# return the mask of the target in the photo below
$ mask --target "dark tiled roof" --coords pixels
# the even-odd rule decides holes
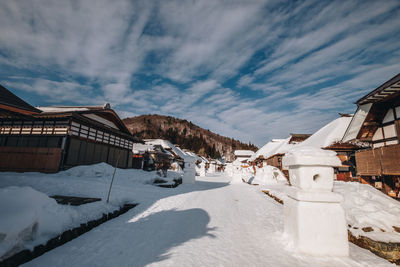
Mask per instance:
[[[36,113],[40,113],[41,111],[35,108],[17,96],[7,89],[1,85],[0,86],[0,104],[28,111]]]
[[[386,82],[381,85],[377,88],[360,99],[355,103],[359,105],[360,105],[368,103],[375,103],[394,96],[399,94],[400,92],[400,73],[395,76]]]

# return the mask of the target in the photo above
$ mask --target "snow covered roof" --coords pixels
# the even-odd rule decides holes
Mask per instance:
[[[44,112],[54,113],[63,112],[83,111],[88,111],[89,109],[85,107],[41,107],[39,106],[36,108]]]
[[[289,137],[285,139],[273,139],[261,148],[251,157],[250,157],[249,161],[253,161],[259,157],[261,157],[261,156],[265,159],[277,154],[284,154],[287,152],[297,144],[302,142],[305,138],[306,139],[311,135],[307,134],[290,134],[290,137]]]
[[[154,150],[154,146],[152,145],[137,143],[133,143],[132,152],[135,154],[142,154],[146,152],[147,151],[152,151]]]
[[[185,152],[179,148],[175,146],[170,142],[168,140],[158,139],[146,139],[144,140],[146,144],[156,145],[160,145],[165,149],[170,149],[177,155],[186,161],[195,161],[196,159],[195,157]]]
[[[206,157],[201,156],[202,161],[206,163],[209,163],[208,159],[204,158]]]
[[[271,141],[266,144],[261,148],[254,154],[250,157],[249,161],[253,161],[259,157],[261,156],[266,159],[267,158],[273,155],[272,153],[284,142],[287,140],[285,139],[272,139]]]
[[[197,161],[203,161],[203,159],[195,153],[190,151],[186,151],[186,149],[184,152],[189,155],[195,157]]]
[[[348,127],[348,126],[352,119],[352,117],[341,117],[334,120],[326,125],[316,132],[302,143],[298,144],[298,146],[308,146],[321,148],[325,148],[335,143],[341,142],[342,139]]]
[[[235,150],[234,152],[235,156],[243,157],[247,157],[245,156],[249,157],[253,155],[254,153],[253,151],[249,150]]]
[[[289,143],[292,137],[290,136],[279,143],[275,148],[270,150],[269,153],[266,158],[270,157],[274,155],[280,154],[284,154],[286,153],[296,145],[296,144]]]
[[[81,119],[88,119],[96,122],[124,133],[130,136],[133,136],[129,130],[116,112],[111,108],[109,103],[106,103],[102,106],[65,106],[43,107],[38,107],[36,108],[42,112],[34,115],[34,116],[38,118],[58,118],[77,117]],[[138,138],[134,137],[137,141],[142,142]]]

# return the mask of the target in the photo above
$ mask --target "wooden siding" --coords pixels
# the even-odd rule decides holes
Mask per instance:
[[[360,151],[356,152],[357,174],[361,176],[369,176],[392,175],[400,175],[400,145],[391,145],[393,146],[382,147],[370,150]]]
[[[66,152],[66,157],[62,168],[68,168],[81,165],[89,165],[98,163],[105,162],[113,166],[119,165],[116,167],[123,168],[132,168],[132,152],[128,149],[115,147],[115,146],[103,144],[77,137],[70,137],[67,147]]]
[[[0,147],[0,171],[11,171],[22,172],[33,171],[49,173],[54,173],[58,171],[60,166],[61,158],[61,148],[52,148],[30,147]]]
[[[267,165],[273,166],[278,168],[281,169],[281,163],[282,155],[275,155],[267,159]]]
[[[380,148],[381,154],[381,160],[382,170],[383,175],[400,175],[400,145],[392,145],[394,146],[389,146]]]

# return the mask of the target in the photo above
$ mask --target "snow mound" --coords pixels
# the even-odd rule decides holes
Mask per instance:
[[[102,177],[106,176],[108,177],[112,176],[115,168],[112,166],[106,163],[97,163],[99,164],[89,165],[85,165],[74,167],[65,171],[64,174],[69,176],[80,177]]]
[[[256,167],[256,173],[254,174],[251,168],[247,168],[243,169],[241,176],[244,181],[250,184],[257,185],[268,185],[283,184],[287,184],[287,180],[283,173],[277,168],[272,166],[266,165],[261,168]]]
[[[68,206],[64,206],[58,205],[56,201],[44,194],[29,187],[23,187],[9,186],[11,187],[0,188],[0,212],[1,216],[0,225],[0,258],[5,254],[21,247],[25,241],[33,240],[37,236],[51,235],[61,233],[65,226],[71,224],[77,214],[73,209]]]
[[[283,173],[277,168],[272,166],[266,165],[261,168],[257,168],[256,173],[256,174],[253,181],[252,180],[252,184],[258,184],[263,185],[276,184],[280,183],[285,184],[287,183],[287,180]]]
[[[130,184],[132,183],[151,184],[156,180],[160,180],[160,177],[167,182],[174,183],[174,180],[179,179],[182,175],[182,171],[178,165],[179,170],[174,171],[169,169],[168,172],[167,177],[164,177],[160,174],[156,172],[149,172],[137,169],[122,169],[118,168],[116,169],[112,166],[106,163],[98,163],[98,164],[79,166],[54,174],[56,176],[68,176],[77,178],[94,179],[104,180],[109,181],[113,175],[115,170],[115,179],[123,181]]]
[[[400,242],[400,233],[395,232],[393,226],[400,227],[400,203],[379,191],[369,185],[352,182],[347,182],[335,181],[334,188],[334,192],[339,193],[344,197],[343,207],[346,209],[346,219],[348,224],[352,226],[349,230],[356,236],[363,235],[378,241],[389,242]],[[361,229],[365,227],[372,227],[373,231],[369,232],[366,232]]]

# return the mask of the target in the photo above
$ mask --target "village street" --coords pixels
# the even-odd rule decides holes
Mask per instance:
[[[385,266],[390,265],[387,261],[377,257],[368,251],[350,244],[350,258],[321,258],[294,254],[283,234],[283,206],[262,193],[258,187],[245,184],[230,184],[230,178],[223,175],[197,177],[196,185],[181,185],[175,189],[163,189],[163,197],[155,196],[142,199],[140,205],[115,219],[105,223],[72,241],[45,254],[26,264],[26,266],[143,266],[147,265],[164,266]],[[131,187],[132,195],[139,192]]]

